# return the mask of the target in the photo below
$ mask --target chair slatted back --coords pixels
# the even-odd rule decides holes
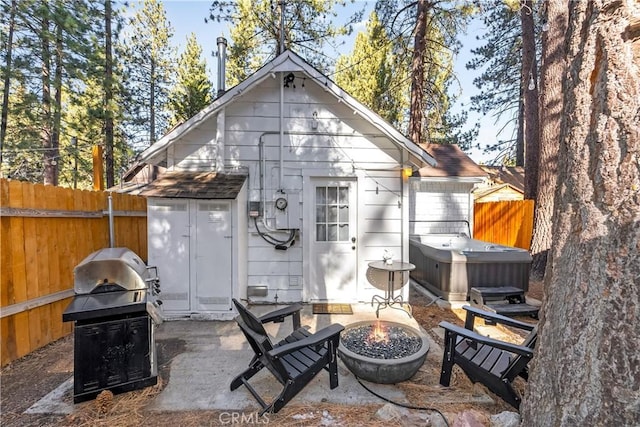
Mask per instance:
[[[286,370],[280,360],[274,359],[268,356],[268,352],[274,348],[270,339],[260,320],[237,300],[232,298],[232,300],[239,314],[235,319],[246,337],[256,356],[274,375],[282,383],[286,382],[288,375]]]
[[[512,381],[525,369],[528,363],[528,359],[519,355],[514,355],[511,360],[510,364],[505,370],[502,375],[503,378],[506,378]],[[523,342],[522,345],[530,348],[533,350],[537,341],[537,333],[538,327],[536,325]]]

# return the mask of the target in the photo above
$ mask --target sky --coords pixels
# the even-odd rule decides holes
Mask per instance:
[[[212,53],[217,52],[216,38],[222,36],[229,40],[229,23],[205,22],[204,18],[209,16],[209,11],[212,1],[208,0],[164,0],[163,3],[167,17],[173,27],[174,33],[173,42],[180,53],[183,49],[188,35],[193,32],[196,36],[198,42],[203,48],[203,53],[207,62],[209,75],[213,85],[217,86],[217,59]],[[479,122],[481,126],[476,142],[483,146],[494,143],[498,138],[503,139],[511,137],[509,129],[498,136],[497,134],[503,123],[495,123],[494,117],[485,117],[479,113],[469,110],[470,98],[479,91],[473,84],[473,80],[479,73],[465,68],[465,64],[471,59],[471,49],[480,45],[475,36],[484,33],[483,23],[476,19],[469,27],[466,36],[462,38],[463,46],[455,64],[455,71],[458,76],[461,87],[461,95],[454,108],[454,113],[466,109],[469,114],[466,127],[471,128],[475,122]],[[482,150],[474,149],[469,154],[472,159],[478,163],[485,162],[492,160],[495,154],[485,155]],[[365,21],[355,27],[351,40],[347,39],[340,53],[349,53],[352,48],[352,42],[357,32],[365,30]],[[354,6],[349,7],[360,9],[365,6],[366,10],[363,16],[363,21],[367,19],[375,1],[356,1]],[[349,9],[345,9],[345,13],[350,13]]]

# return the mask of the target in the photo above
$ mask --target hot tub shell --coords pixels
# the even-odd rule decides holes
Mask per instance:
[[[411,235],[409,241],[409,252],[410,262],[417,266],[411,273],[411,277],[421,285],[438,296],[450,301],[467,301],[471,287],[493,287],[510,286],[519,288],[527,293],[528,289],[530,268],[532,259],[527,250],[475,240],[461,235]]]

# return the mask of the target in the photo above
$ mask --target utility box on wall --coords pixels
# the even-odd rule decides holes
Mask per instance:
[[[276,228],[285,230],[288,229],[300,229],[300,202],[298,193],[276,193],[274,204],[275,206],[274,212]]]

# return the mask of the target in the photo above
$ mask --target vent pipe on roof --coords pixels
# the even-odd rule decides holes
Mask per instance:
[[[217,51],[218,62],[218,66],[217,97],[221,96],[226,91],[225,86],[226,52],[227,40],[223,37],[218,37],[217,39],[218,53]]]

